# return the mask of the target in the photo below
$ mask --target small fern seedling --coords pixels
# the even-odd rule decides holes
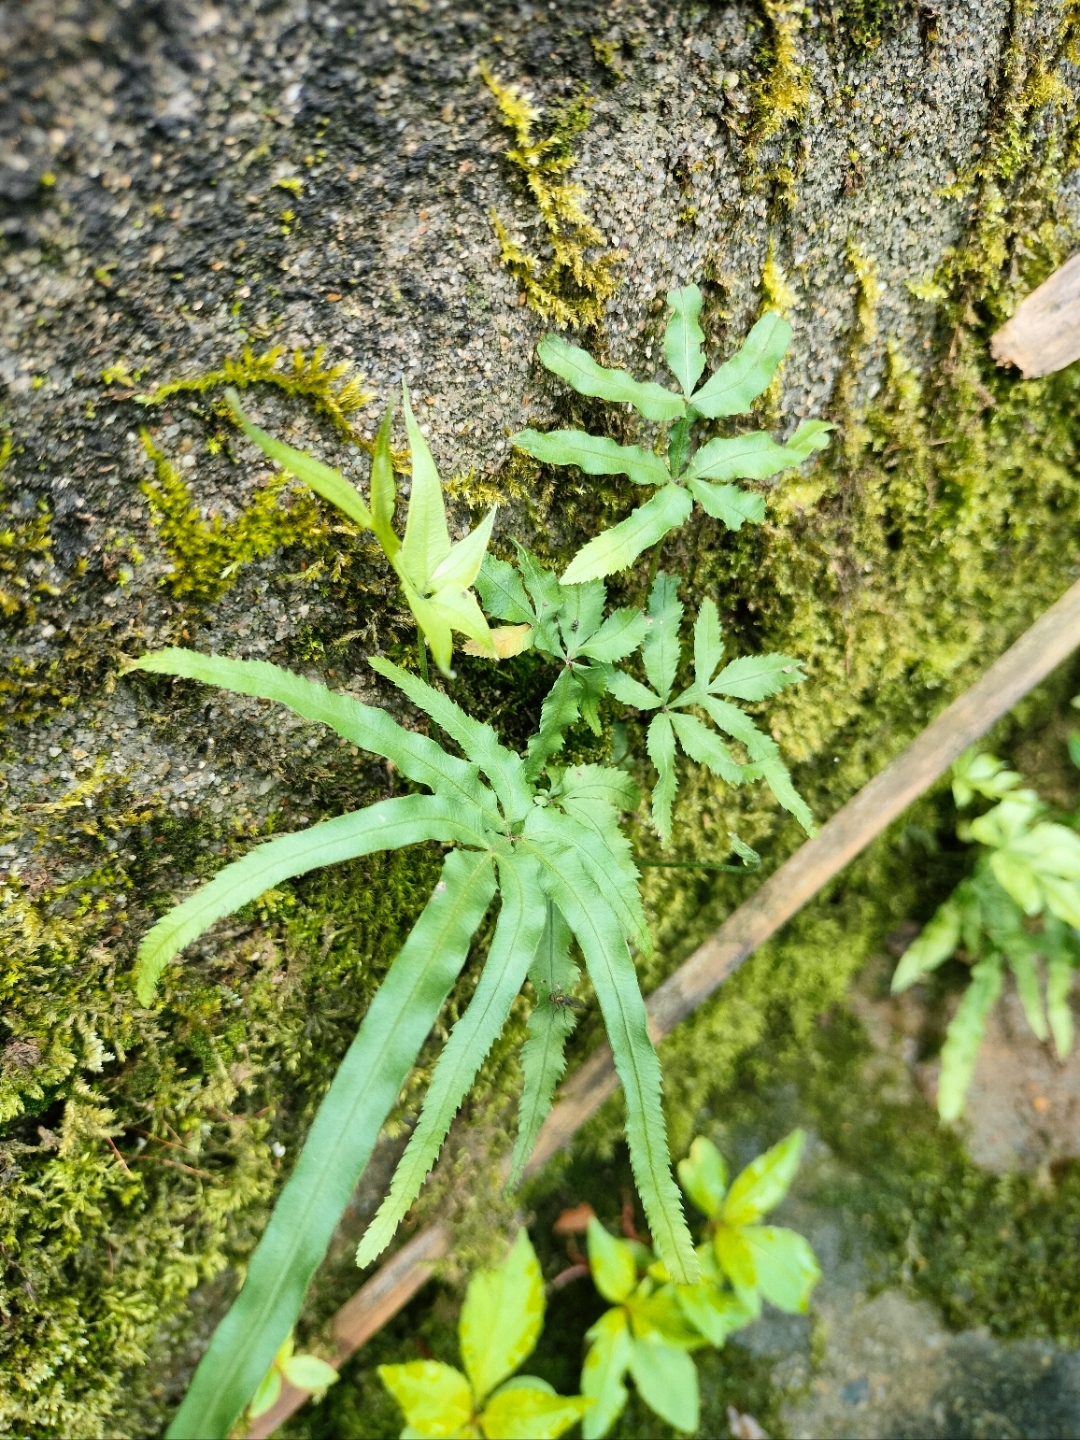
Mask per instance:
[[[681,395],[654,382],[640,382],[622,370],[600,366],[587,352],[550,333],[536,348],[540,361],[580,393],[616,403],[628,402],[644,419],[672,427],[660,452],[571,429],[540,433],[529,428],[515,435],[511,443],[539,460],[557,465],[574,465],[591,475],[627,475],[633,483],[654,488],[654,494],[623,521],[593,538],[575,555],[561,578],[564,584],[579,583],[625,570],[644,552],[687,521],[697,500],[704,511],[734,530],[764,519],[764,498],[727,482],[737,479],[762,480],[803,463],[813,452],[826,447],[831,425],[815,419],[801,424],[786,445],[778,445],[765,431],[711,439],[692,449],[692,428],[696,421],[744,414],[768,387],[791,338],[791,326],[773,311],[766,312],[752,329],[743,347],[698,387],[706,363],[699,317],[703,298],[695,284],[668,293],[671,314],[664,340],[665,356],[682,389]]]
[[[270,459],[307,484],[361,529],[372,531],[396,573],[406,600],[441,672],[451,675],[452,631],[463,632],[482,654],[496,655],[487,623],[471,589],[482,564],[496,514],[494,506],[478,527],[457,544],[450,541],[441,483],[431,451],[413,416],[407,389],[403,384],[403,404],[412,464],[412,484],[404,539],[399,538],[393,527],[396,493],[390,442],[392,410],[388,409],[378,431],[373,453],[369,505],[340,471],[275,439],[248,420],[233,389],[226,391],[228,402],[242,430]],[[423,669],[426,665],[422,643],[419,652]]]

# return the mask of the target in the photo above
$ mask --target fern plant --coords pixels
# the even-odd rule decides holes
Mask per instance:
[[[708,753],[718,774],[765,779],[784,804],[811,823],[774,746],[725,695],[759,698],[803,677],[784,655],[732,662],[716,676],[721,653],[716,607],[704,602],[695,634],[696,683],[672,701],[681,610],[669,577],[657,576],[648,614],[633,606],[609,613],[603,580],[561,581],[519,545],[516,566],[485,554],[493,515],[457,546],[451,546],[435,464],[412,416],[406,392],[404,404],[414,482],[404,541],[394,533],[389,413],[375,444],[370,505],[338,472],[251,426],[232,396],[235,418],[266,453],[380,540],[440,669],[448,673],[455,628],[484,655],[531,647],[560,666],[531,739],[520,755],[425,679],[379,656],[369,663],[439,727],[447,746],[401,725],[385,711],[261,661],[240,661],[174,648],[143,657],[130,668],[197,681],[283,704],[387,761],[426,792],[390,799],[260,844],[163,917],[140,944],[136,979],[140,1000],[149,1005],[166,964],[208,928],[284,880],[377,851],[430,842],[448,846],[439,882],[374,998],[321,1106],[248,1268],[244,1287],[212,1338],[169,1433],[175,1439],[227,1435],[297,1320],[307,1285],[496,895],[500,910],[472,999],[438,1057],[422,1110],[384,1201],[359,1245],[358,1264],[368,1264],[389,1244],[437,1157],[444,1138],[527,977],[536,997],[522,1058],[524,1081],[514,1168],[525,1166],[563,1067],[577,969],[571,946],[577,944],[599,1004],[625,1096],[627,1136],[635,1177],[657,1249],[673,1283],[694,1284],[699,1267],[671,1170],[662,1110],[660,1065],[650,1041],[632,954],[652,948],[631,848],[619,817],[639,804],[638,788],[622,768],[556,764],[567,730],[581,718],[598,730],[602,697],[659,711],[693,757]],[[749,764],[720,758],[724,744],[685,710],[698,705],[747,749]],[[640,649],[653,692],[645,705],[642,686],[615,667]],[[491,632],[470,588],[473,580],[490,614],[513,623]],[[673,756],[657,788],[673,788]]]
[[[971,979],[947,1030],[942,1052],[937,1106],[942,1119],[953,1120],[961,1116],[989,1014],[1001,995],[1007,974],[1012,974],[1028,1025],[1042,1043],[1052,1036],[1058,1056],[1063,1061],[1073,1048],[1073,1020],[1068,998],[1080,957],[1080,837],[1074,829],[1046,818],[1047,809],[1034,791],[1023,786],[1021,776],[993,755],[970,750],[953,767],[953,792],[958,808],[966,808],[976,796],[998,801],[989,811],[958,827],[959,838],[983,846],[974,870],[940,907],[900,959],[892,980],[892,993],[903,992],[957,953],[971,966]],[[1045,965],[1045,1006],[1038,962]]]
[[[814,419],[800,425],[786,445],[778,445],[765,431],[715,437],[693,449],[693,427],[697,421],[745,414],[768,387],[790,341],[791,325],[770,310],[752,328],[743,347],[699,386],[705,363],[700,315],[703,295],[695,284],[668,293],[671,315],[664,337],[665,357],[681,388],[681,395],[654,382],[640,382],[622,370],[600,366],[587,352],[550,333],[536,349],[541,362],[580,393],[616,403],[629,403],[644,419],[664,426],[655,451],[573,429],[540,433],[529,428],[515,435],[511,443],[539,460],[558,465],[574,465],[591,475],[627,475],[633,483],[654,488],[653,496],[621,522],[593,538],[574,556],[561,578],[564,583],[578,583],[620,572],[690,517],[695,499],[705,512],[736,531],[747,521],[760,522],[765,514],[763,497],[727,482],[737,479],[764,479],[799,465],[828,444],[829,423]]]
[[[452,630],[466,634],[482,655],[496,656],[487,623],[471,590],[485,554],[495,518],[494,506],[476,529],[454,545],[450,540],[441,483],[432,454],[417,424],[403,383],[403,404],[412,464],[410,500],[404,539],[399,538],[393,527],[396,493],[390,438],[392,410],[388,408],[374,443],[369,505],[338,470],[273,438],[246,418],[235,390],[226,390],[227,400],[242,430],[278,465],[307,484],[363,530],[371,530],[394,569],[421,633],[418,650],[422,672],[426,673],[425,639],[440,670],[449,675],[452,652]]]

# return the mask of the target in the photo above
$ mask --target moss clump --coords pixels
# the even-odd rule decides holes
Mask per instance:
[[[178,469],[168,459],[145,427],[139,432],[147,455],[154,467],[156,479],[143,481],[141,488],[151,507],[152,520],[172,561],[171,573],[163,578],[174,596],[200,606],[214,603],[232,586],[239,568],[280,548],[307,541],[319,545],[329,537],[329,529],[313,496],[291,490],[283,472],[274,476],[266,487],[257,491],[251,504],[229,523],[217,515],[204,519]]]
[[[521,175],[543,223],[551,255],[546,262],[515,243],[498,213],[492,210],[492,220],[500,245],[500,262],[521,284],[526,300],[537,313],[561,327],[600,324],[604,303],[617,287],[612,253],[591,257],[587,253],[603,244],[603,236],[581,208],[583,189],[565,178],[577,163],[572,141],[587,127],[593,99],[582,94],[553,111],[547,133],[536,138],[534,131],[543,114],[514,86],[503,86],[484,64],[480,72],[497,103],[502,123],[513,133],[516,143],[505,154]]]
[[[220,369],[164,383],[142,398],[143,403],[157,405],[179,394],[201,394],[228,385],[242,390],[254,385],[269,385],[287,396],[308,400],[317,413],[327,418],[341,437],[370,451],[374,444],[355,430],[351,418],[370,403],[375,394],[365,389],[361,377],[347,378],[349,366],[345,363],[329,366],[324,364],[325,349],[318,346],[309,358],[297,349],[291,357],[291,367],[281,368],[284,347],[275,347],[259,355],[246,346],[240,358],[226,357]]]
[[[806,6],[786,0],[761,0],[761,7],[766,24],[767,38],[762,56],[763,75],[753,87],[754,119],[751,144],[755,147],[771,139],[788,125],[800,123],[805,115],[811,92],[810,70],[799,58],[797,42]]]

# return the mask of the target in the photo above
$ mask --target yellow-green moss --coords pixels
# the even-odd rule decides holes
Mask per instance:
[[[325,347],[318,347],[308,359],[300,349],[292,353],[290,366],[283,368],[284,347],[275,347],[258,355],[246,346],[240,358],[227,357],[219,369],[161,384],[142,399],[145,404],[158,405],[176,395],[205,393],[228,385],[242,390],[253,385],[268,385],[288,396],[308,400],[318,414],[327,418],[341,437],[370,451],[374,444],[355,429],[351,419],[374,399],[373,392],[366,390],[361,376],[348,378],[349,364],[324,365]]]
[[[145,427],[139,432],[147,455],[153,465],[156,479],[143,481],[141,488],[150,503],[152,520],[173,564],[165,581],[174,596],[202,605],[213,603],[231,587],[241,566],[280,548],[306,541],[318,546],[327,539],[330,530],[312,494],[290,490],[284,473],[276,474],[264,488],[257,490],[251,504],[229,523],[217,515],[204,520],[182,476],[157,445]]]
[[[577,162],[572,142],[587,126],[593,100],[583,94],[553,110],[546,132],[538,137],[533,133],[543,113],[530,103],[516,86],[504,86],[483,63],[480,71],[498,106],[501,122],[514,134],[515,144],[504,153],[522,177],[542,221],[552,256],[546,261],[529,252],[511,238],[509,229],[494,209],[491,219],[500,243],[500,262],[519,281],[528,304],[539,314],[559,326],[600,324],[604,303],[617,287],[613,253],[589,254],[603,244],[603,236],[581,207],[584,190],[566,178]]]

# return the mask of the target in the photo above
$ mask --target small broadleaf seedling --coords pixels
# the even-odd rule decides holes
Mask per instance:
[[[592,1402],[584,1396],[560,1397],[549,1383],[535,1376],[512,1376],[534,1350],[543,1326],[545,1299],[541,1271],[526,1230],[522,1229],[505,1260],[495,1269],[478,1272],[469,1283],[458,1326],[460,1350],[465,1372],[433,1359],[377,1367],[380,1379],[401,1407],[406,1419],[404,1437],[454,1437],[469,1440],[555,1440],[587,1412]]]
[[[1047,808],[1033,790],[1023,787],[1021,776],[993,755],[970,750],[953,766],[953,794],[958,808],[966,808],[977,795],[997,802],[990,810],[957,828],[959,837],[984,846],[973,872],[940,907],[899,960],[892,982],[893,994],[906,990],[959,951],[971,965],[971,979],[945,1034],[938,1091],[938,1112],[945,1121],[961,1116],[990,1012],[1002,993],[1007,969],[1013,975],[1026,1020],[1040,1042],[1051,1036],[1062,1061],[1073,1048],[1073,1020],[1068,998],[1080,957],[1080,835],[1068,826],[1045,818]],[[1045,1008],[1038,969],[1040,958],[1045,964]]]
[[[286,1381],[297,1388],[317,1394],[323,1392],[340,1378],[335,1368],[317,1356],[305,1353],[296,1355],[294,1337],[290,1334],[279,1349],[272,1364],[261,1381],[251,1401],[248,1411],[249,1418],[253,1420],[267,1412],[275,1405]]]
[[[785,1196],[797,1169],[803,1145],[802,1131],[796,1131],[748,1166],[728,1190],[724,1160],[710,1140],[699,1136],[677,1170],[686,1194],[708,1220],[707,1236],[698,1249],[702,1277],[693,1285],[673,1284],[666,1268],[642,1243],[614,1238],[593,1216],[588,1223],[588,1259],[593,1280],[601,1294],[613,1304],[587,1332],[589,1347],[581,1378],[582,1393],[596,1402],[583,1419],[583,1440],[598,1440],[607,1434],[627,1402],[626,1375],[630,1374],[644,1403],[676,1429],[695,1432],[699,1423],[699,1385],[690,1352],[709,1344],[719,1349],[731,1334],[760,1317],[762,1297],[787,1313],[804,1313],[821,1272],[808,1242],[794,1231],[758,1223]]]
[[[826,448],[830,424],[816,419],[801,424],[786,445],[779,445],[764,431],[709,439],[694,450],[691,441],[695,421],[745,414],[768,387],[790,341],[791,326],[773,311],[767,311],[752,329],[743,347],[698,387],[706,363],[699,317],[703,300],[697,285],[688,285],[667,295],[671,312],[664,339],[665,356],[680,385],[682,395],[653,382],[640,382],[622,370],[600,366],[587,352],[550,333],[536,349],[541,362],[580,393],[615,403],[629,403],[644,419],[665,426],[666,443],[654,451],[574,429],[541,433],[528,428],[512,437],[512,443],[535,458],[554,465],[573,465],[592,475],[626,475],[635,484],[654,487],[654,494],[623,521],[592,539],[575,556],[561,577],[564,584],[579,583],[620,572],[690,517],[695,499],[705,512],[732,530],[764,520],[764,498],[730,483],[737,479],[762,480],[802,464],[813,452]]]

